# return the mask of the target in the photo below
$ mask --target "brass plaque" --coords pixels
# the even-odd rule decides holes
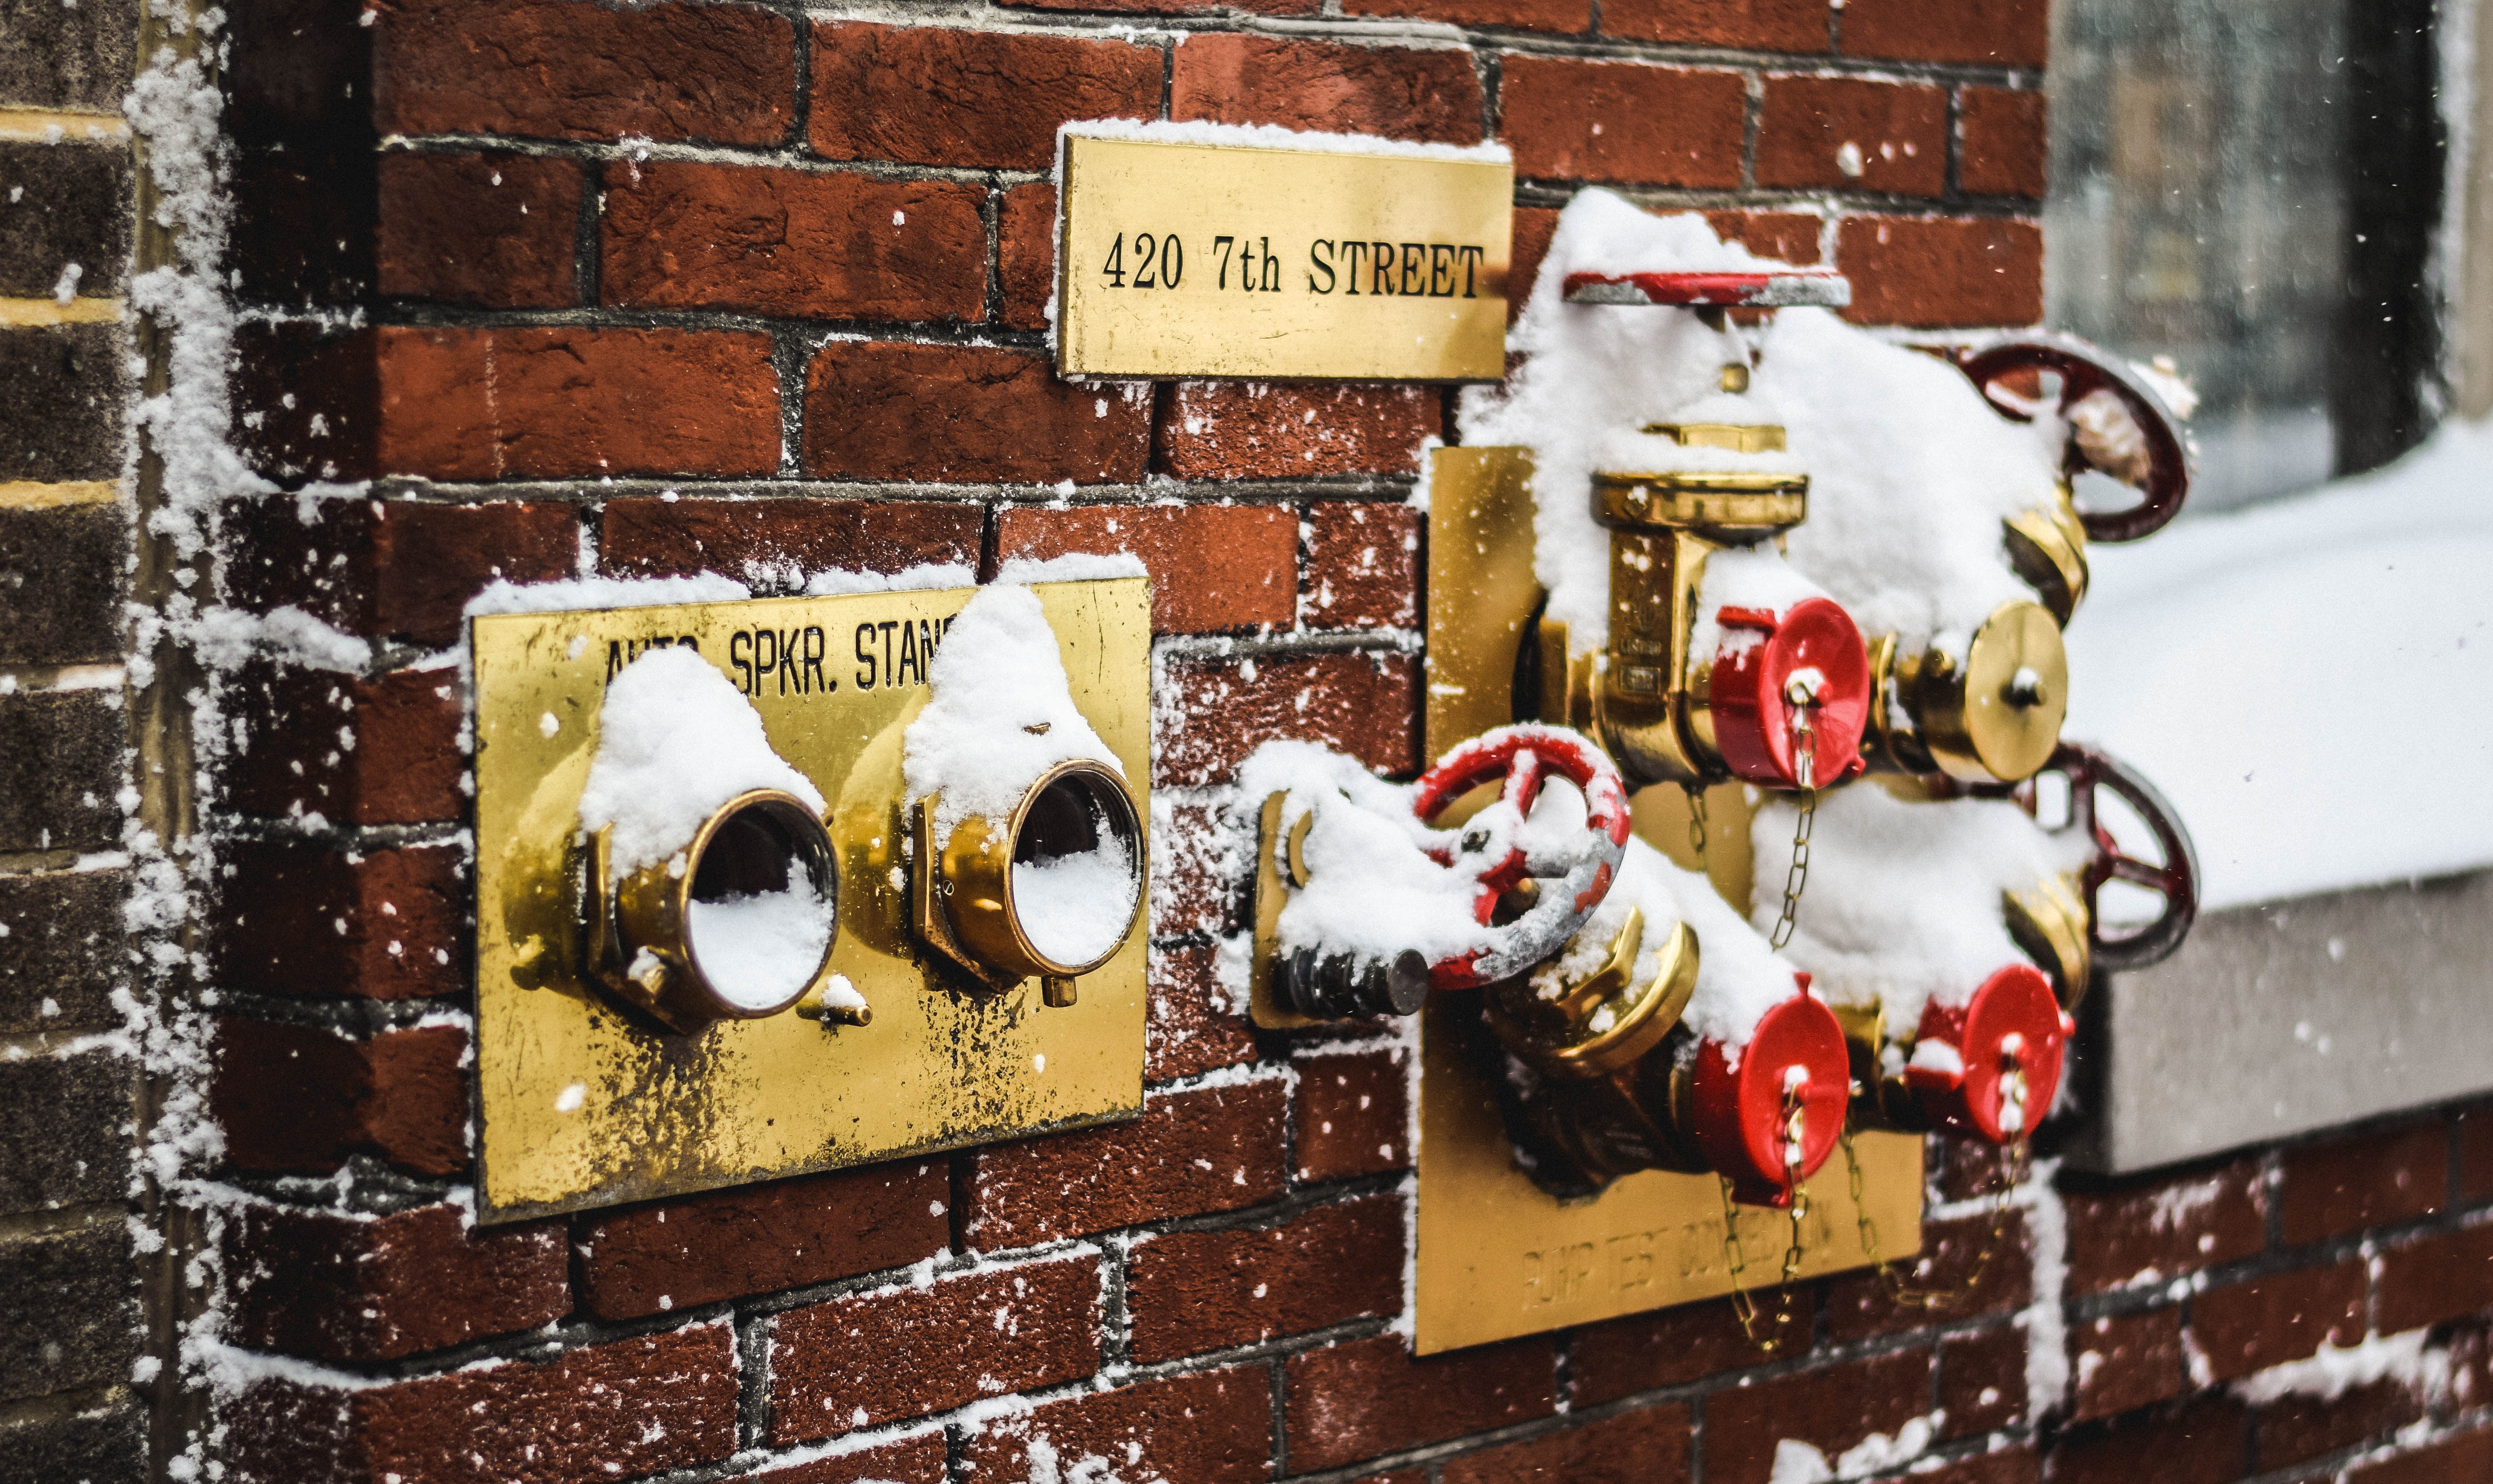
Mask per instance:
[[[1066,135],[1064,144],[1057,324],[1058,369],[1066,376],[1494,380],[1503,376],[1513,189],[1511,163]]]
[[[1426,1354],[1722,1295],[1732,1291],[1717,1179],[1646,1171],[1621,1179],[1595,1201],[1562,1205],[1517,1171],[1493,1086],[1463,1055],[1461,1016],[1472,1004],[1433,998],[1422,1017],[1415,1347]],[[1513,669],[1521,634],[1543,592],[1533,578],[1533,470],[1528,449],[1468,446],[1434,451],[1429,484],[1426,745],[1429,757],[1512,718]],[[1856,1136],[1868,1204],[1886,1257],[1908,1256],[1920,1247],[1921,1140],[1871,1132]],[[1867,1264],[1841,1157],[1810,1180],[1803,1274],[1814,1276]],[[1736,782],[1708,789],[1708,875],[1726,899],[1745,908],[1750,890],[1749,807]],[[1670,787],[1642,789],[1633,800],[1637,832],[1684,867],[1696,867],[1682,790]],[[1766,1289],[1778,1273],[1788,1228],[1782,1214],[1742,1207],[1739,1219],[1748,1287]]]
[[[1130,1116],[1141,1112],[1147,924],[1102,967],[1080,978],[1075,1005],[1044,1007],[1037,979],[989,1000],[935,988],[912,945],[905,890],[901,733],[927,701],[926,668],[941,630],[976,588],[484,617],[475,620],[478,1068],[482,1120],[481,1220],[504,1221],[793,1174]],[[611,1007],[581,976],[566,876],[607,679],[647,645],[688,642],[738,686],[761,714],[770,744],[825,794],[841,875],[840,937],[831,963],[870,1002],[871,1024],[833,1028],[793,1014],[715,1024],[690,1037],[650,1030]],[[1076,705],[1114,753],[1149,817],[1149,581],[1126,579],[1034,586],[1058,638]]]
[[[1462,1054],[1462,1026],[1454,1019],[1473,1006],[1433,997],[1423,1013],[1421,1135],[1418,1146],[1416,1351],[1426,1354],[1723,1295],[1733,1288],[1717,1177],[1647,1172],[1623,1177],[1594,1201],[1565,1204],[1537,1189],[1515,1166],[1494,1089]],[[1915,1136],[1865,1132],[1854,1139],[1883,1256],[1907,1258],[1921,1246],[1922,1145]],[[1867,1264],[1841,1154],[1809,1180],[1801,1275],[1813,1277]],[[1784,1213],[1740,1206],[1738,1216],[1747,1286],[1770,1308],[1789,1228]]]

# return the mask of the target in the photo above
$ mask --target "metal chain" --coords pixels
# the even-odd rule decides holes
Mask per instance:
[[[1907,1285],[1899,1266],[1883,1260],[1876,1221],[1869,1213],[1864,1172],[1855,1149],[1848,1119],[1840,1141],[1847,1164],[1849,1192],[1856,1208],[1856,1227],[1862,1248],[1892,1302],[1901,1307],[1929,1311],[1944,1310],[1977,1290],[1991,1262],[2006,1241],[2006,1227],[2016,1189],[2024,1183],[2029,1168],[2029,1144],[2023,1138],[2008,1145],[1994,1202],[1992,1227],[1966,1279],[1954,1290],[1919,1289]]]
[[[1791,708],[1791,741],[1795,779],[1800,791],[1800,805],[1780,916],[1770,935],[1770,946],[1779,951],[1787,944],[1795,928],[1797,912],[1807,882],[1810,860],[1810,844],[1817,803],[1814,713],[1822,700],[1817,688],[1796,675],[1786,687],[1785,698]]]
[[[1725,1244],[1731,1281],[1733,1310],[1749,1342],[1764,1354],[1774,1354],[1792,1339],[1786,1331],[1793,1317],[1796,1291],[1793,1284],[1804,1257],[1804,1223],[1809,1210],[1808,1196],[1802,1184],[1801,1163],[1805,1150],[1805,1110],[1796,1087],[1786,1088],[1783,1125],[1786,1184],[1790,1195],[1788,1239],[1778,1282],[1780,1292],[1771,1329],[1761,1339],[1758,1330],[1760,1313],[1754,1296],[1742,1282],[1746,1267],[1745,1255],[1739,1238],[1731,1180],[1718,1175],[1725,1223]]]

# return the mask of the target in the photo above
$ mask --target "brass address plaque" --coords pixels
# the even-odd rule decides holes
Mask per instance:
[[[975,588],[496,616],[475,618],[478,1073],[482,1129],[481,1219],[491,1223],[705,1189],[1132,1116],[1141,1111],[1147,933],[1139,931],[1101,967],[1081,977],[1075,1005],[1044,1006],[1038,979],[990,999],[948,991],[929,968],[909,926],[900,737],[928,700],[927,664]],[[715,1024],[691,1036],[659,1031],[619,1012],[583,977],[572,886],[579,799],[596,748],[598,712],[612,675],[647,646],[688,643],[755,705],[771,745],[824,793],[840,876],[840,935],[831,963],[870,1002],[871,1024],[832,1028],[793,1013]],[[1058,640],[1075,704],[1113,752],[1148,818],[1150,584],[1138,578],[1034,586]]]
[[[1072,136],[1065,138],[1058,297],[1058,371],[1067,376],[1494,380],[1502,376],[1512,223],[1513,166],[1503,162]]]

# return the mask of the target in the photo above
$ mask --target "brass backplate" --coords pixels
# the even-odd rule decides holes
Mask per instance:
[[[945,624],[976,591],[958,589],[475,618],[478,1059],[483,1172],[479,1218],[492,1223],[740,1183],[1131,1116],[1141,1112],[1147,934],[1140,928],[1108,965],[1081,979],[1076,1005],[1044,1008],[1037,979],[992,998],[963,994],[915,949],[906,912],[901,733],[927,702],[926,667]],[[648,646],[688,642],[741,689],[760,713],[771,745],[826,795],[842,879],[840,935],[832,963],[870,1001],[872,1024],[833,1028],[792,1013],[676,1036],[616,1012],[581,975],[569,879],[579,799],[597,745],[597,716],[610,676]],[[1117,757],[1148,817],[1150,596],[1147,579],[1035,585],[1059,642],[1075,704]]]
[[[1537,1189],[1516,1167],[1491,1083],[1465,1055],[1463,1021],[1474,1006],[1464,997],[1433,1000],[1424,1013],[1418,1163],[1417,1350],[1426,1354],[1729,1293],[1720,1190],[1715,1178],[1648,1172],[1622,1178],[1595,1201],[1565,1204]],[[1512,720],[1512,676],[1520,634],[1543,595],[1533,577],[1532,466],[1528,449],[1483,447],[1435,450],[1429,480],[1427,752],[1433,758],[1466,738]],[[1885,1257],[1909,1256],[1920,1247],[1921,1143],[1915,1136],[1857,1135],[1866,1199]],[[1865,1265],[1847,1172],[1839,1159],[1811,1181],[1802,1273],[1812,1276]],[[1736,782],[1707,790],[1709,831],[1704,865],[1719,893],[1745,909],[1750,895],[1749,801]],[[1642,789],[1633,801],[1637,832],[1685,868],[1698,865],[1688,836],[1689,805],[1675,786]],[[1739,1220],[1749,1285],[1767,1284],[1779,1270],[1787,1228],[1781,1214],[1745,1208]]]
[[[1513,191],[1508,163],[1066,135],[1064,146],[1057,334],[1060,372],[1095,376],[1495,380],[1503,374]]]

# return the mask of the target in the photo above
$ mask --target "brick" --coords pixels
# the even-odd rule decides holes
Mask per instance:
[[[129,518],[118,503],[39,509],[0,508],[0,663],[57,665],[108,662],[120,653],[124,567],[131,544]]]
[[[2457,1484],[2493,1478],[2493,1428],[2478,1427],[2353,1469],[2344,1476],[2348,1484]]]
[[[2455,1199],[2466,1204],[2493,1199],[2493,1105],[2480,1105],[2462,1112],[2456,1122],[2454,1136],[2458,1143],[2458,1164]]]
[[[1709,1484],[1767,1484],[1780,1439],[1790,1439],[1816,1447],[1831,1459],[1877,1432],[1893,1437],[1906,1422],[1927,1413],[1932,1353],[1915,1350],[1798,1373],[1714,1393],[1707,1399],[1705,1476]]]
[[[0,694],[0,851],[105,850],[117,846],[119,817],[114,801],[120,786],[124,729],[119,692],[80,691]]]
[[[1827,0],[1603,0],[1602,28],[1605,34],[1647,41],[1799,54],[1825,52],[1829,45]]]
[[[987,282],[983,189],[954,182],[884,180],[856,173],[751,168],[676,162],[619,162],[607,165],[602,222],[601,296],[609,306],[672,309],[715,308],[799,318],[982,321]]]
[[[2264,1473],[2281,1469],[2367,1442],[2388,1440],[2388,1435],[2423,1419],[2426,1409],[2417,1391],[2395,1379],[2352,1387],[2337,1396],[2292,1396],[2253,1410],[2253,1471]]]
[[[1417,714],[1419,696],[1416,665],[1405,656],[1326,655],[1247,662],[1171,663],[1166,667],[1179,719],[1157,736],[1157,782],[1164,787],[1201,787],[1227,778],[1261,742],[1283,737],[1321,741],[1345,750],[1378,772],[1406,776],[1418,770]]]
[[[976,568],[985,512],[976,505],[934,501],[760,500],[629,498],[609,501],[604,507],[599,535],[600,567],[619,577],[663,577],[716,571],[763,586],[797,587],[809,576],[829,570],[890,573],[932,563]]]
[[[0,330],[0,482],[28,481],[45,483],[115,479],[122,473],[126,385],[123,362],[127,341],[122,326],[114,323],[76,323]]]
[[[990,1251],[1052,1241],[1142,1223],[1254,1205],[1279,1195],[1282,1185],[1282,1083],[1277,1080],[1147,1096],[1144,1114],[1128,1122],[976,1150],[967,1199],[967,1231],[973,1245]]]
[[[1556,1398],[1554,1352],[1547,1339],[1526,1339],[1415,1359],[1399,1336],[1390,1334],[1297,1353],[1286,1361],[1286,1447],[1293,1472],[1328,1469],[1374,1456],[1523,1422],[1554,1412]]]
[[[0,1035],[121,1025],[122,1018],[109,997],[122,970],[117,952],[128,932],[121,913],[131,885],[128,871],[107,870],[0,876]]]
[[[1591,1408],[1645,1391],[1674,1386],[1767,1363],[1771,1357],[1762,1354],[1747,1338],[1728,1300],[1717,1300],[1637,1314],[1577,1329],[1570,1355],[1571,1400],[1576,1409]],[[1794,1291],[1792,1327],[1805,1334],[1814,1328],[1815,1295],[1808,1287]]]
[[[2121,1427],[2065,1435],[2048,1462],[2052,1484],[2132,1484],[2151,1478],[2157,1484],[2228,1484],[2244,1476],[2248,1464],[2246,1413],[2241,1405],[2229,1399],[2202,1400],[2178,1412],[2147,1414]]]
[[[2042,238],[2038,224],[2026,221],[1870,218],[1844,218],[1839,226],[1838,266],[1853,283],[1853,301],[1843,313],[1855,323],[1926,328],[2032,324],[2042,315]]]
[[[2023,1216],[2011,1213],[1996,1224],[1991,1214],[1924,1222],[1920,1253],[1897,1263],[1898,1275],[1909,1289],[1946,1294],[1944,1316],[1954,1320],[2025,1307],[2030,1292],[2030,1260]],[[1828,1336],[1840,1343],[1923,1326],[1930,1321],[1930,1311],[1912,1303],[1900,1304],[1890,1297],[1886,1281],[1869,1271],[1831,1279],[1825,1295]]]
[[[824,20],[814,25],[809,136],[815,152],[833,160],[886,160],[913,163],[1046,170],[1055,166],[1055,131],[1066,122],[1103,118],[1153,119],[1159,111],[1163,64],[1160,50],[1123,42]]]
[[[236,418],[229,436],[250,467],[273,480],[290,483],[308,477],[339,483],[368,478],[375,472],[380,427],[377,352],[381,332],[370,329],[337,332],[320,323],[293,321],[278,323],[246,322],[234,330],[235,370],[231,397]],[[228,511],[247,510],[252,500],[230,501]]]
[[[964,1452],[966,1470],[975,1478],[1007,1480],[1047,1477],[1045,1460],[1051,1455],[1063,1477],[1177,1480],[1189,1484],[1252,1484],[1271,1475],[1272,1402],[1269,1373],[1260,1367],[1233,1369],[1132,1385],[1038,1407],[1027,1414],[999,1420],[973,1435]]]
[[[2287,1273],[2200,1292],[2191,1299],[2190,1330],[2216,1381],[2230,1380],[2281,1362],[2308,1357],[2323,1344],[2353,1345],[2364,1335],[2365,1270],[2362,1261],[2352,1261],[2329,1267]]]
[[[1510,56],[1502,64],[1500,134],[1514,150],[1516,174],[1520,178],[1729,189],[1739,184],[1746,127],[1746,85],[1738,74],[1614,63]]]
[[[127,1227],[117,1217],[78,1228],[0,1240],[0,1400],[111,1385],[126,1380],[140,1347],[135,1255]]]
[[[2012,1326],[1944,1338],[1938,1346],[1939,1380],[1938,1409],[1945,1413],[1941,1436],[1952,1439],[2026,1427],[2028,1397],[2027,1375],[2028,1344],[2025,1330]]]
[[[2049,16],[2047,0],[1854,0],[1842,12],[1840,50],[1848,56],[2041,69],[2048,57]]]
[[[569,161],[506,154],[445,155],[390,153],[378,160],[377,278],[382,295],[496,308],[569,308],[580,303],[575,265],[584,183],[580,165]]]
[[[1459,144],[1478,143],[1482,136],[1483,92],[1468,52],[1457,49],[1412,49],[1355,45],[1257,35],[1197,33],[1175,50],[1170,76],[1170,118],[1234,124],[1259,124],[1324,132],[1370,134],[1398,138]]]
[[[1967,87],[1959,90],[1959,186],[1966,193],[2041,199],[2047,192],[2048,139],[2046,125],[2046,95],[2039,91]]]
[[[399,670],[373,679],[252,662],[235,674],[227,697],[238,738],[225,773],[227,805],[241,813],[280,818],[316,812],[332,822],[358,824],[416,823],[457,820],[466,812],[460,784],[466,765],[458,741],[464,716],[455,670]]]
[[[1444,1484],[1674,1484],[1689,1477],[1694,1434],[1688,1408],[1674,1405],[1636,1410],[1514,1443],[1449,1458],[1440,1472]]]
[[[1954,1202],[1974,1200],[1993,1200],[2004,1193],[2019,1175],[2023,1162],[2006,1147],[1979,1141],[1936,1137],[1924,1140],[1924,1160],[1929,1200],[1935,1202]]]
[[[1408,1081],[1403,1049],[1383,1052],[1303,1055],[1298,1061],[1298,1081],[1293,1101],[1297,1181],[1318,1181],[1382,1173],[1410,1167],[1414,1152],[1409,1143]]]
[[[578,569],[578,511],[567,503],[500,501],[459,505],[344,498],[315,501],[254,499],[230,506],[227,528],[233,549],[227,578],[236,600],[251,607],[295,606],[348,633],[445,646],[465,638],[464,607],[496,579],[528,583],[569,577]]]
[[[766,1468],[748,1476],[756,1484],[944,1484],[946,1476],[946,1445],[944,1432],[936,1430],[893,1442],[784,1468]]]
[[[1804,212],[1739,212],[1718,211],[1705,213],[1707,222],[1721,240],[1737,243],[1761,255],[1795,264],[1814,265],[1821,261],[1823,219]]]
[[[2493,1224],[2480,1224],[2385,1248],[2378,1254],[2372,1328],[2383,1334],[2399,1333],[2493,1309]]]
[[[1256,1054],[1254,1036],[1243,1015],[1230,1007],[1230,992],[1218,982],[1215,948],[1209,945],[1154,945],[1149,954],[1145,1082],[1158,1083],[1252,1061]]]
[[[1057,198],[1054,184],[1039,182],[1014,187],[1001,193],[999,209],[999,282],[1002,297],[1002,321],[1010,327],[1036,330],[1047,328],[1046,310],[1056,293],[1055,240]]]
[[[221,1017],[216,1032],[209,1105],[225,1131],[225,1158],[240,1170],[324,1174],[337,1170],[351,1153],[368,1153],[417,1174],[446,1175],[467,1169],[466,1032],[449,1025],[384,1031],[359,1042],[315,1027]]]
[[[146,1413],[140,1403],[129,1402],[72,1411],[44,1409],[0,1422],[0,1451],[26,1480],[75,1480],[85,1484],[143,1484],[148,1479]],[[10,14],[0,7],[0,17]]]
[[[376,463],[379,471],[453,479],[556,478],[641,474],[760,475],[778,468],[781,439],[779,386],[768,337],[749,332],[573,327],[469,329],[405,327],[378,331]],[[686,9],[700,15],[733,7],[704,6]]]
[[[2266,1218],[2257,1162],[2243,1160],[2199,1173],[2126,1183],[2100,1191],[2063,1190],[2068,1256],[2067,1293],[2076,1297],[2123,1286],[2166,1280],[2252,1256],[2266,1247]]]
[[[943,1162],[904,1162],[717,1192],[583,1221],[577,1237],[585,1311],[600,1320],[629,1319],[760,1293],[811,1286],[934,1258],[948,1247],[948,1167]]]
[[[0,33],[10,37],[10,45],[0,49],[0,96],[15,106],[70,108],[115,115],[136,71],[135,48],[139,24],[137,5],[127,0],[85,0],[77,7],[63,7],[54,0],[0,0]]]
[[[1262,627],[1288,628],[1294,620],[1298,579],[1298,521],[1294,508],[1270,505],[1101,505],[1067,508],[1009,508],[997,515],[998,558],[1045,558],[1078,552],[1129,553],[1141,558],[1151,577],[1155,633],[1201,633]]]
[[[2178,1308],[2164,1308],[2134,1315],[2105,1317],[2070,1326],[2067,1343],[2070,1358],[2069,1416],[2074,1422],[2109,1417],[2177,1397],[2191,1389]]]
[[[1756,146],[1756,179],[1761,187],[1844,189],[1937,197],[1946,188],[1948,99],[1942,88],[1851,78],[1768,75]]]
[[[229,1478],[258,1484],[396,1477],[400,1484],[460,1484],[484,1477],[528,1484],[630,1477],[724,1460],[736,1448],[737,1363],[732,1326],[713,1323],[571,1350],[548,1364],[497,1363],[356,1391],[330,1390],[284,1380],[261,1380],[222,1410]]]
[[[1199,14],[1209,12],[1237,13],[1272,15],[1312,15],[1319,12],[1322,0],[999,0],[1009,7],[1045,11],[1165,15]]]
[[[1057,379],[1044,356],[997,347],[962,347],[870,341],[832,341],[817,354],[808,376],[803,467],[811,476],[977,483],[1137,482],[1144,474],[1149,434],[1149,401],[1126,390],[1080,387]]]
[[[0,296],[51,299],[68,264],[76,263],[81,271],[74,292],[93,298],[121,294],[130,252],[130,225],[134,213],[130,158],[126,148],[116,145],[51,145],[36,142],[0,142]]]
[[[290,116],[281,127],[295,138],[276,144],[243,144],[232,153],[230,195],[234,203],[230,236],[231,288],[236,297],[292,306],[340,308],[368,304],[377,292],[380,206],[377,138],[370,130],[368,65],[347,81],[325,81],[343,100],[349,86],[367,110],[363,117],[339,119],[329,136],[308,138]],[[243,56],[255,40],[262,49],[300,47],[306,28],[272,27],[264,20],[237,25],[229,38],[228,56]],[[237,134],[247,138],[254,132],[249,122],[237,120]],[[237,339],[246,344],[266,327],[255,327]]]
[[[795,126],[795,36],[790,20],[754,5],[717,4],[617,10],[556,0],[453,0],[383,13],[375,43],[375,117],[383,134],[479,134],[595,140],[628,135],[731,144],[772,144],[788,139]]]
[[[559,1222],[470,1230],[466,1210],[444,1202],[373,1217],[258,1204],[242,1205],[224,1225],[220,1247],[229,1290],[228,1341],[250,1348],[338,1361],[391,1359],[549,1324],[569,1313],[568,1252]]]
[[[458,994],[466,985],[467,946],[464,853],[455,846],[376,848],[345,855],[307,842],[232,840],[220,846],[223,898],[208,930],[223,982],[256,993],[312,997],[343,996],[397,1000]]]
[[[1083,1257],[985,1269],[937,1280],[925,1287],[893,1289],[835,1299],[776,1315],[768,1330],[771,1388],[768,1437],[777,1443],[819,1438],[958,1407],[988,1394],[1034,1389],[1093,1375],[1097,1369],[1100,1274],[1096,1258]]]
[[[1176,383],[1156,424],[1155,464],[1159,471],[1180,479],[1284,479],[1367,473],[1408,475],[1416,472],[1422,439],[1442,436],[1441,398],[1433,387],[1347,383],[1180,381]]]
[[[0,1061],[0,1212],[20,1211],[127,1199],[136,1074],[129,1063],[99,1049],[67,1055],[38,1055]]]
[[[1251,860],[1251,846],[1245,845],[1244,827],[1254,817],[1245,810],[1234,811],[1209,804],[1156,802],[1155,841],[1151,855],[1153,930],[1169,936],[1190,934],[1223,935],[1246,925],[1246,892],[1242,874]]]
[[[1487,26],[1564,34],[1583,34],[1592,23],[1590,0],[1345,0],[1343,10],[1348,15],[1404,16],[1469,26]]]
[[[2402,1128],[2289,1148],[2283,1153],[2276,1194],[2284,1242],[2298,1246],[2425,1216],[2443,1208],[2448,1185],[2449,1128],[2437,1118]]]
[[[1405,1249],[1402,1199],[1391,1196],[1311,1208],[1291,1220],[1269,1227],[1174,1232],[1139,1240],[1128,1253],[1127,1295],[1133,1356],[1146,1364],[1317,1330],[1363,1318],[1391,1317],[1402,1308],[1400,1264],[1380,1260]]]
[[[1515,210],[1512,223],[1507,318],[1510,327],[1519,317],[1537,284],[1539,271],[1553,238],[1558,213],[1555,209],[1519,207]]]

